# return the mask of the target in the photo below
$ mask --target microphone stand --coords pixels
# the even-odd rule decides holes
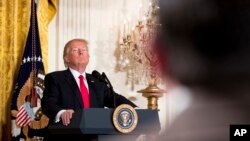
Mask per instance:
[[[114,105],[114,108],[118,107],[116,105],[116,97],[115,93],[113,89],[113,87],[110,82],[105,73],[103,71],[102,76],[106,81],[107,82],[110,89],[113,95],[113,99],[114,103],[113,101]]]

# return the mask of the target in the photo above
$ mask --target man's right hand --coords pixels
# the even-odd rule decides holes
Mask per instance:
[[[67,109],[66,111],[61,114],[61,118],[63,125],[68,126],[66,125],[70,124],[70,121],[74,112],[74,110],[72,109]]]

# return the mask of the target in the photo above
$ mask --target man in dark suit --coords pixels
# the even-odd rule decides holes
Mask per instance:
[[[160,0],[160,23],[162,24],[158,39],[159,52],[161,55],[165,76],[170,80],[180,83],[188,88],[192,96],[190,106],[177,117],[166,129],[158,140],[161,141],[230,141],[230,124],[250,124],[250,97],[249,93],[250,89],[250,19],[250,4],[249,0]],[[237,140],[241,140],[245,137],[241,136]]]
[[[79,110],[85,108],[103,108],[105,107],[114,108],[114,103],[118,105],[123,104],[128,104],[136,108],[136,105],[127,99],[123,96],[113,92],[107,85],[91,75],[85,72],[86,67],[89,62],[88,42],[83,39],[73,39],[66,44],[64,48],[63,57],[65,66],[69,69],[66,70],[53,72],[46,75],[45,78],[45,89],[43,93],[42,103],[42,107],[43,113],[49,117],[51,123],[61,122],[63,125],[67,126],[70,122],[74,111]],[[83,82],[78,78],[81,74],[83,77]],[[88,93],[84,97],[84,93]]]

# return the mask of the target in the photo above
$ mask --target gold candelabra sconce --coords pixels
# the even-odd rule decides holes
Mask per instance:
[[[158,109],[158,98],[163,96],[166,91],[161,89],[157,86],[161,81],[161,77],[159,69],[159,60],[154,47],[154,40],[157,32],[160,26],[158,19],[158,12],[159,8],[157,0],[151,0],[148,8],[146,13],[136,23],[131,29],[124,23],[121,43],[119,44],[118,48],[117,63],[116,70],[122,72],[126,72],[126,84],[131,84],[131,89],[134,90],[135,85],[140,84],[144,84],[148,86],[145,88],[136,92],[142,93],[142,95],[148,99],[148,109]],[[130,98],[134,100],[134,97]]]

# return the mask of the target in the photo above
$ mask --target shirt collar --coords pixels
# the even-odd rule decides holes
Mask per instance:
[[[77,71],[71,68],[69,68],[69,69],[73,75],[75,77],[73,78],[78,78],[80,76],[78,75],[83,75],[85,80],[86,80],[86,73],[84,72],[81,74]]]

